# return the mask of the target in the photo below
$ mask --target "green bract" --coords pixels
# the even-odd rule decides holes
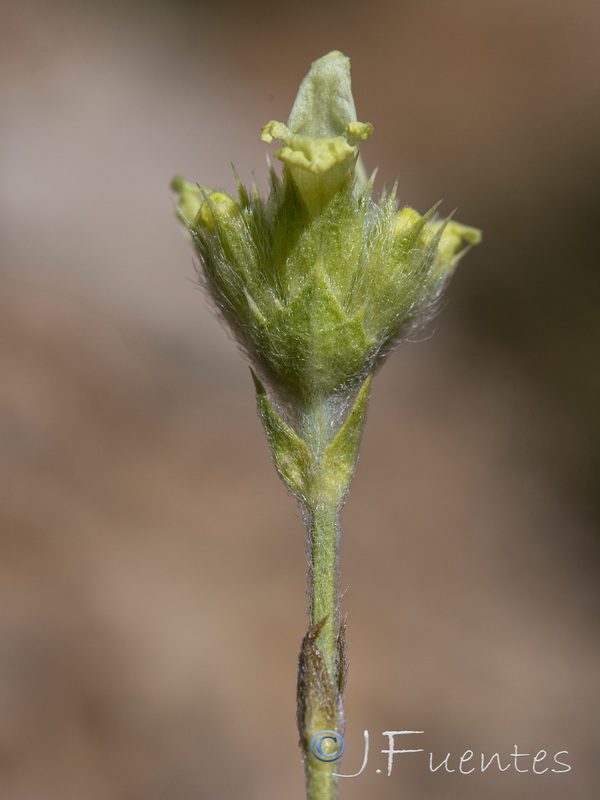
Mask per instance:
[[[271,192],[266,199],[238,184],[239,200],[175,178],[172,188],[182,195],[177,212],[189,231],[201,263],[203,281],[260,375],[290,408],[302,410],[325,398],[350,397],[396,342],[414,330],[436,304],[465,244],[479,242],[480,232],[454,222],[436,222],[431,211],[423,217],[410,208],[397,211],[395,191],[374,201],[370,182],[359,186],[354,174],[359,142],[371,134],[372,126],[357,122],[350,86],[349,59],[336,51],[316,61],[303,81],[287,125],[272,121],[262,129],[265,142],[279,137],[285,145],[275,155],[284,162],[282,178],[271,169]]]

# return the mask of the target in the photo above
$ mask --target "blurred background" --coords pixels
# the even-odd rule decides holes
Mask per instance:
[[[358,118],[375,124],[375,136],[361,149],[368,170],[379,166],[379,186],[399,178],[400,200],[424,211],[443,198],[442,211],[484,230],[484,242],[462,262],[441,315],[421,339],[395,354],[375,382],[359,466],[344,517],[342,576],[350,652],[345,773],[360,769],[363,729],[371,734],[371,758],[363,776],[343,783],[342,798],[583,800],[595,796],[598,777],[598,460],[600,446],[598,211],[600,115],[600,6],[593,0],[379,0],[291,4],[65,0],[2,2],[0,60],[0,786],[1,800],[175,800],[304,797],[294,713],[296,657],[306,625],[304,534],[298,512],[274,473],[255,409],[249,370],[194,285],[193,256],[173,217],[169,182],[174,172],[226,191],[234,187],[230,164],[265,186],[265,151],[258,129],[270,119],[286,120],[298,85],[313,60],[334,48],[351,56]],[[506,763],[516,744],[523,753],[568,751],[569,774],[517,772],[429,773],[427,756],[500,753]],[[385,777],[384,730],[420,730],[425,755],[397,757],[392,777]]]

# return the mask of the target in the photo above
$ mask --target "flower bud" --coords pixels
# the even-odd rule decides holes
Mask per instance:
[[[182,222],[186,225],[194,222],[203,201],[202,194],[199,187],[195,184],[190,183],[180,176],[175,176],[171,182],[171,189],[180,195],[179,202],[177,208],[177,215]]]

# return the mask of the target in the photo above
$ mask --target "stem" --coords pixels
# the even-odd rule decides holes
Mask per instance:
[[[339,522],[340,513],[337,505],[326,499],[315,504],[314,508],[309,510],[307,518],[310,555],[309,588],[311,626],[315,626],[326,617],[328,617],[319,635],[318,643],[326,662],[331,679],[335,684],[337,672],[337,648],[336,644],[339,618],[338,572],[340,527]]]
[[[331,402],[322,398],[306,411],[303,418],[303,429],[306,441],[316,458],[319,468],[313,479],[313,486],[308,499],[305,516],[307,528],[309,557],[308,591],[309,597],[309,613],[312,627],[327,618],[318,638],[318,644],[323,654],[332,682],[336,683],[337,673],[336,640],[340,615],[339,611],[338,576],[340,533],[340,514],[341,502],[338,498],[339,493],[331,491],[332,477],[335,486],[335,477],[325,473],[322,462],[323,453],[335,434],[336,414]]]
[[[296,431],[279,417],[260,382],[256,379],[258,408],[268,436],[275,464],[286,485],[300,500],[307,529],[309,564],[308,584],[310,627],[303,639],[298,662],[297,702],[297,721],[305,762],[308,800],[336,800],[338,779],[334,775],[336,763],[343,750],[343,742],[339,741],[344,731],[343,697],[347,668],[345,626],[340,624],[338,573],[340,534],[340,513],[353,475],[372,376],[366,376],[349,411],[343,397],[318,398],[298,415]]]
[[[335,693],[334,720],[328,715],[318,715],[321,721],[313,720],[315,728],[309,733],[313,734],[321,730],[334,730],[341,734],[342,698],[337,692],[339,665],[338,661],[339,603],[338,580],[339,542],[340,537],[339,518],[339,505],[325,499],[315,504],[307,514],[307,521],[310,555],[310,566],[308,582],[309,590],[311,628],[325,620],[316,641],[329,675],[329,683]],[[338,780],[334,775],[338,762],[323,762],[307,754],[305,763],[306,771],[307,800],[336,800],[338,793]]]
[[[315,626],[326,618],[317,640],[318,646],[323,656],[332,684],[336,686],[339,667],[337,652],[338,625],[340,616],[339,605],[338,580],[339,545],[340,534],[338,505],[325,500],[320,502],[309,512],[307,520],[310,552],[309,588],[311,625]],[[323,762],[308,756],[306,764],[307,800],[336,800],[338,793],[338,779],[333,775],[337,762]],[[332,728],[340,733],[339,721],[333,725],[323,723],[323,729]],[[338,696],[339,709],[341,712],[341,697]]]
[[[339,779],[334,776],[335,766],[338,762],[328,763],[320,762],[317,767],[307,762],[306,775],[307,800],[337,800],[338,794],[338,785]]]
[[[324,621],[316,641],[326,666],[332,691],[336,696],[335,722],[325,722],[325,717],[321,717],[321,721],[311,733],[331,729],[341,733],[341,696],[337,693],[339,665],[338,660],[338,640],[340,616],[338,582],[341,494],[331,490],[333,476],[325,473],[322,466],[313,477],[312,493],[305,509],[305,520],[307,527],[309,559],[308,589],[309,601],[309,613],[312,629]],[[304,418],[304,433],[309,446],[319,462],[324,451],[335,433],[332,410],[325,401],[313,406]],[[307,800],[336,800],[338,793],[338,780],[334,775],[338,762],[325,762],[308,755],[306,762]]]

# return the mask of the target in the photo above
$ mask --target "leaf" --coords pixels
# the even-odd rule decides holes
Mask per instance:
[[[307,494],[311,475],[313,471],[313,460],[307,445],[281,417],[271,402],[264,387],[252,370],[251,370],[257,394],[257,408],[265,429],[274,463],[280,477],[290,492],[300,499],[304,499]]]
[[[317,644],[318,636],[327,620],[326,616],[308,631],[303,639],[298,664],[297,703],[297,721],[301,746],[308,756],[310,739],[316,733],[323,730],[338,729],[339,720],[338,713],[338,695],[329,673],[323,653]]]
[[[354,472],[372,379],[371,373],[364,382],[357,396],[354,404],[344,423],[333,440],[324,451],[321,466],[322,474],[328,477],[328,481],[335,485],[343,496],[347,491]]]

